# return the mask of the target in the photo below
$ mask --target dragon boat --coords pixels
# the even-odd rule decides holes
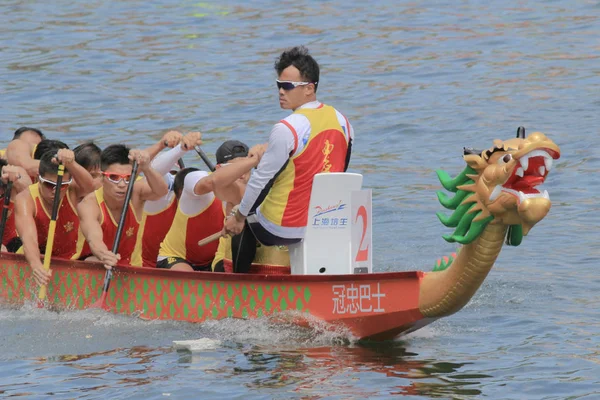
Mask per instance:
[[[439,259],[431,272],[351,273],[332,275],[293,275],[284,258],[276,260],[268,256],[254,264],[249,274],[198,272],[184,272],[123,266],[116,268],[106,299],[106,310],[113,313],[137,316],[142,318],[199,322],[211,319],[236,318],[254,318],[276,315],[303,326],[322,321],[328,327],[345,330],[360,339],[387,340],[420,328],[440,318],[455,313],[467,304],[487,276],[504,244],[517,246],[532,227],[546,216],[552,206],[547,191],[541,192],[537,187],[544,182],[552,167],[552,162],[560,157],[560,148],[542,133],[536,132],[525,138],[524,130],[520,128],[515,139],[493,141],[493,146],[486,150],[464,149],[465,169],[454,177],[438,169],[437,174],[442,186],[454,195],[438,192],[438,199],[444,207],[453,211],[450,216],[438,212],[441,223],[455,230],[442,238],[460,245],[456,253]],[[53,309],[87,309],[101,297],[105,268],[95,263],[57,259],[52,259],[53,276],[48,286],[47,305]],[[36,298],[37,289],[29,266],[22,255],[2,253],[0,261],[0,302],[16,308]]]

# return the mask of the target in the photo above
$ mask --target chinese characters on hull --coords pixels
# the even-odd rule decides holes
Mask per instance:
[[[333,304],[333,314],[351,314],[375,312],[376,313],[382,313],[386,311],[381,305],[381,299],[387,295],[381,292],[379,281],[375,284],[361,284],[357,285],[353,283],[349,284],[332,285],[332,290],[334,297],[332,298]]]

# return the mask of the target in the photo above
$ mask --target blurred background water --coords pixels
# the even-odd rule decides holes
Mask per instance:
[[[489,147],[494,139],[514,138],[517,126],[545,133],[561,146],[562,154],[545,184],[554,205],[548,217],[531,231],[519,247],[505,249],[480,291],[463,311],[399,340],[380,344],[358,344],[331,334],[279,325],[268,320],[246,321],[227,320],[197,325],[169,322],[149,322],[92,311],[54,313],[27,306],[21,309],[0,308],[0,396],[35,398],[156,398],[307,399],[388,398],[397,394],[423,398],[600,399],[600,317],[598,228],[599,173],[600,5],[587,0],[507,1],[276,1],[261,0],[212,2],[152,0],[56,0],[52,1],[4,0],[0,3],[0,144],[6,144],[20,125],[34,126],[72,146],[92,138],[101,146],[119,142],[141,147],[150,145],[169,129],[203,131],[206,152],[212,154],[222,141],[235,137],[251,145],[265,141],[272,125],[288,113],[278,108],[273,62],[285,47],[306,44],[322,67],[318,98],[345,113],[357,131],[350,170],[364,173],[365,185],[374,191],[374,264],[377,271],[431,270],[436,258],[455,250],[440,237],[449,231],[436,220],[438,183],[433,170],[443,168],[453,175],[463,170],[462,146]],[[192,353],[173,350],[172,341],[204,337],[222,341],[215,349]],[[201,160],[189,155],[186,163],[201,166]]]

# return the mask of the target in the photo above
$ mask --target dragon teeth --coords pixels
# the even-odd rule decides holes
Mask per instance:
[[[549,200],[549,195],[547,190],[544,190],[543,194],[542,192],[542,197]]]
[[[529,163],[529,157],[525,156],[519,160],[522,167],[523,171],[526,171],[528,169]]]
[[[515,174],[520,177],[523,177],[524,175],[524,169],[520,167],[517,169]]]
[[[544,166],[540,166],[538,170],[540,175],[543,176],[545,175],[546,169]]]
[[[501,192],[502,190],[500,185],[497,186],[496,185],[489,197],[490,202],[491,201],[494,201],[498,196]]]
[[[547,151],[543,150],[534,150],[522,156],[519,161],[524,171],[527,171],[529,164],[529,158],[536,157],[540,156],[544,158],[545,167],[547,171],[550,171],[552,167],[553,159]]]

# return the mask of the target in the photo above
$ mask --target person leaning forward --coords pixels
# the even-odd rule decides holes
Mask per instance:
[[[240,190],[239,186],[250,169],[256,166],[255,160],[247,158],[248,147],[243,143],[236,141],[227,141],[217,149],[217,163],[221,165],[229,161],[232,165],[220,167],[212,174],[192,168],[186,168],[178,172],[175,178],[174,189],[179,200],[175,217],[169,231],[161,244],[156,266],[160,268],[182,271],[210,271],[218,248],[218,242],[212,242],[202,246],[197,245],[199,241],[213,234],[222,231],[225,214],[223,204],[229,198],[239,196]]]
[[[62,163],[65,168],[61,185],[58,190],[59,200],[55,237],[51,256],[68,259],[78,259],[79,251],[77,244],[79,225],[79,220],[76,210],[78,199],[84,195],[93,191],[93,180],[88,171],[76,162],[74,152],[68,149],[62,148],[56,154],[54,150],[46,151],[39,160],[38,182],[29,186],[29,190],[23,190],[15,197],[15,223],[17,232],[23,243],[22,248],[16,252],[24,254],[33,271],[33,275],[37,283],[41,285],[47,284],[51,274],[50,270],[45,270],[39,256],[45,253],[54,199],[57,191],[58,163]],[[79,182],[78,186],[70,185],[75,181]]]
[[[138,234],[139,226],[145,201],[150,200],[155,200],[167,194],[168,190],[167,184],[159,173],[150,166],[150,156],[147,151],[131,149],[121,144],[115,144],[103,149],[101,156],[101,163],[103,179],[101,187],[88,195],[80,202],[77,208],[79,214],[81,233],[79,240],[83,248],[81,252],[81,258],[87,261],[101,261],[108,270],[117,264],[130,265]],[[115,238],[129,183],[132,178],[132,167],[130,160],[137,161],[140,171],[147,178],[135,181],[131,198],[125,219],[122,235],[117,254],[112,253],[111,249]]]
[[[349,162],[353,137],[353,129],[346,117],[334,108],[318,101],[316,95],[319,79],[319,66],[303,45],[284,51],[274,64],[278,77],[276,82],[279,92],[280,108],[294,110],[292,114],[273,126],[265,152],[250,179],[238,210],[227,218],[222,235],[232,234],[233,267],[235,272],[247,272],[255,255],[257,240],[266,246],[295,244],[301,241],[305,232],[308,216],[308,209],[313,179],[316,174],[324,172],[342,172],[346,170]]]

